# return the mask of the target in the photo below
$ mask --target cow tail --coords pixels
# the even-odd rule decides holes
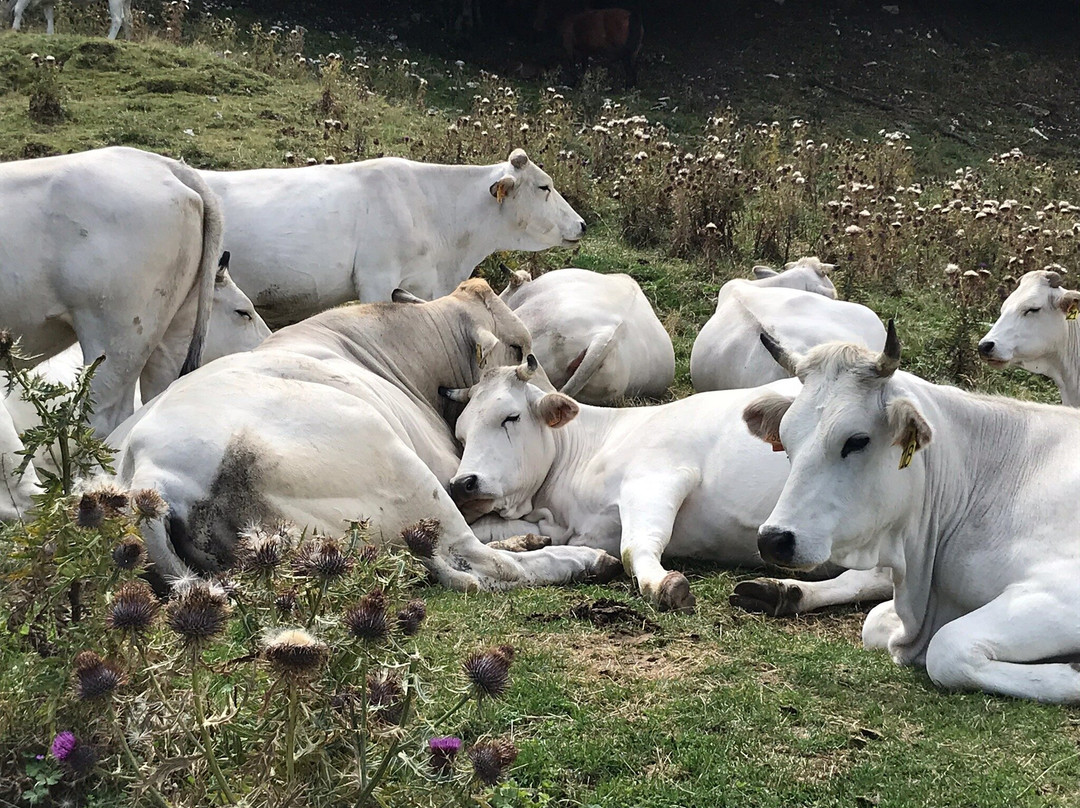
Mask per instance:
[[[197,278],[198,293],[197,314],[190,344],[180,375],[184,375],[200,367],[213,301],[214,287],[219,259],[221,255],[224,232],[224,218],[222,202],[195,170],[181,163],[175,162],[172,166],[173,173],[181,182],[200,196],[203,204],[202,248]]]
[[[619,324],[598,334],[589,344],[580,360],[579,365],[559,391],[574,398],[585,387],[599,369],[616,344],[617,340],[624,329],[625,323],[621,321]]]

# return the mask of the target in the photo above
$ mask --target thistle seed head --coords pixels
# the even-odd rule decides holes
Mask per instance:
[[[423,559],[429,559],[433,557],[441,532],[440,522],[435,519],[423,519],[411,526],[404,529],[401,535],[402,539],[412,554]]]
[[[154,489],[146,488],[135,492],[132,496],[132,503],[137,518],[144,520],[152,520],[162,518],[167,514],[169,509],[167,504],[159,492]]]
[[[137,536],[126,536],[113,548],[112,557],[114,563],[119,569],[130,570],[139,569],[145,565],[147,558],[147,553],[144,543]]]
[[[352,568],[353,562],[343,551],[340,542],[334,539],[326,537],[320,537],[311,541],[303,548],[297,561],[297,571],[301,574],[326,580],[332,580],[348,574]]]
[[[353,637],[367,643],[375,643],[383,640],[388,636],[389,630],[387,622],[385,596],[381,589],[375,589],[360,599],[358,603],[347,611],[343,619],[345,625]]]
[[[485,696],[497,699],[505,693],[509,685],[509,671],[515,650],[509,645],[503,645],[472,654],[464,663],[463,668],[475,695],[479,698]]]
[[[197,578],[178,588],[178,593],[166,608],[166,621],[168,626],[179,635],[188,644],[199,644],[207,641],[224,631],[231,612],[227,596],[220,586]]]
[[[93,651],[82,651],[74,659],[76,695],[81,700],[94,700],[106,697],[112,694],[118,686],[124,682],[123,672],[119,665],[111,661],[104,660]]]
[[[141,580],[123,582],[116,590],[106,618],[106,626],[111,629],[132,634],[145,632],[150,629],[160,608],[160,603],[148,584]]]
[[[293,680],[306,681],[315,677],[325,664],[329,656],[329,647],[302,629],[289,629],[277,633],[269,639],[262,653],[273,671],[279,675]]]
[[[501,779],[506,769],[517,759],[518,751],[516,747],[511,741],[504,739],[494,741],[478,743],[469,749],[468,753],[473,765],[474,775],[481,782],[489,786],[495,786]]]
[[[397,614],[397,625],[400,632],[406,636],[414,636],[419,632],[421,625],[426,617],[426,603],[420,599],[415,599],[409,601]]]

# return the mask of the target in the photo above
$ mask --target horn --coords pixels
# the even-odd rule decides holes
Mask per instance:
[[[1058,272],[1050,270],[1052,271],[1047,271],[1046,278],[1048,284],[1050,288],[1060,288],[1062,284],[1062,277]]]
[[[469,401],[471,394],[471,388],[447,388],[439,385],[438,392],[439,396],[463,404]]]
[[[793,376],[797,374],[795,357],[785,349],[766,331],[762,331],[760,335],[760,341],[779,365],[786,371]]]
[[[899,368],[901,356],[901,347],[896,331],[894,319],[890,318],[888,322],[886,340],[883,352],[879,356],[876,363],[877,372],[880,377],[889,377]]]
[[[522,381],[527,381],[531,379],[536,372],[539,366],[536,357],[530,352],[523,363],[516,368],[516,374],[518,379]]]
[[[429,302],[401,288],[395,288],[392,293],[392,301],[396,303],[424,303]]]
[[[231,255],[230,251],[227,250],[223,251],[219,260],[219,269],[228,269],[230,261]]]
[[[509,160],[512,166],[516,169],[522,169],[528,164],[529,158],[523,149],[517,148],[510,153]]]

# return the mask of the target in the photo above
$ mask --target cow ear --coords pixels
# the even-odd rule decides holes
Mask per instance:
[[[553,392],[547,394],[540,399],[536,406],[538,415],[550,428],[560,428],[574,419],[580,411],[579,404],[564,393]]]
[[[507,195],[512,192],[515,186],[515,179],[508,175],[503,177],[491,185],[489,190],[492,196],[501,204]]]
[[[479,368],[484,368],[491,351],[499,344],[500,340],[490,331],[486,329],[479,329],[476,335],[475,353],[477,362]]]
[[[1071,290],[1066,290],[1058,304],[1060,308],[1066,315],[1066,319],[1075,320],[1080,310],[1080,292]]]
[[[776,276],[778,273],[770,267],[762,265],[758,265],[753,267],[752,271],[756,279],[761,279]]]
[[[395,288],[392,293],[392,301],[396,303],[408,303],[415,304],[429,302],[401,288]]]
[[[530,273],[524,270],[516,270],[510,274],[509,281],[509,286],[512,288],[516,288],[531,281],[532,277]]]
[[[509,157],[509,161],[512,167],[519,170],[523,168],[529,163],[529,159],[526,153],[523,149],[517,148],[512,151]]]
[[[227,277],[227,271],[230,263],[231,253],[226,250],[222,254],[219,260],[219,263],[215,278],[215,284],[220,284],[224,283]]]
[[[915,452],[930,444],[932,437],[932,430],[914,402],[908,398],[896,398],[889,402],[886,409],[889,426],[893,439],[893,445],[901,447],[902,451],[898,468],[903,469],[910,465]]]
[[[835,268],[835,264],[821,263],[819,262],[815,268],[818,275],[822,277],[828,277]]]
[[[780,438],[780,423],[793,402],[794,398],[769,391],[746,406],[743,412],[743,419],[751,433],[772,446],[773,451],[785,451]]]

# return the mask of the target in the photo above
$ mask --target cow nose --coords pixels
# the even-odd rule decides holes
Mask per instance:
[[[990,340],[983,340],[978,345],[979,354],[984,357],[990,357],[993,353],[995,345],[994,341]]]
[[[456,503],[468,499],[478,491],[479,485],[478,476],[473,474],[453,478],[450,482],[449,491],[452,498]]]
[[[768,526],[764,526],[759,529],[758,547],[761,558],[765,561],[783,566],[790,564],[794,557],[795,547],[795,535],[791,531]]]

